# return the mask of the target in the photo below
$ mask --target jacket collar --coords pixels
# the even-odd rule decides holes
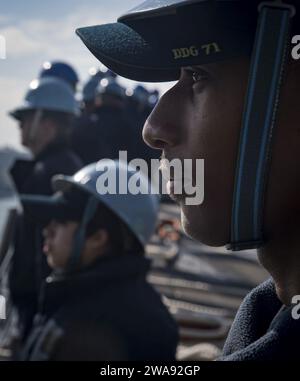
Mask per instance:
[[[52,274],[46,281],[40,295],[40,313],[48,315],[52,313],[68,300],[82,299],[84,297],[95,295],[99,295],[99,290],[107,289],[107,286],[140,280],[145,280],[147,273],[150,268],[150,261],[142,256],[126,254],[120,256],[110,256],[101,258],[91,266],[72,274]]]
[[[46,146],[40,153],[36,155],[35,160],[35,161],[39,161],[44,160],[48,157],[54,154],[57,154],[57,152],[67,148],[67,144],[66,143],[58,140],[55,140]]]

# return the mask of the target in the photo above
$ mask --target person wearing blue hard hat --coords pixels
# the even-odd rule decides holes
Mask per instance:
[[[81,98],[83,105],[83,112],[86,114],[91,114],[95,110],[96,104],[97,89],[101,80],[106,79],[111,82],[117,79],[117,75],[103,65],[98,69],[92,67],[89,71],[90,77],[83,87],[82,91]]]
[[[182,221],[185,231],[196,240],[211,246],[224,246],[232,250],[256,249],[261,263],[269,272],[272,278],[258,287],[246,297],[231,328],[221,359],[242,361],[253,360],[295,360],[299,358],[300,323],[295,317],[295,296],[300,295],[298,217],[300,208],[299,143],[298,123],[300,118],[298,103],[300,85],[299,42],[300,1],[296,0],[285,1],[231,0],[148,0],[119,18],[116,23],[79,28],[77,33],[88,48],[101,62],[122,76],[138,81],[153,82],[177,81],[175,85],[163,95],[144,126],[143,137],[151,147],[161,150],[165,159],[205,159],[205,200],[201,205],[193,206],[184,204],[185,195],[174,194],[174,177],[169,179],[169,188],[172,196],[181,207]]]
[[[99,83],[96,89],[96,98],[95,107],[91,115],[83,117],[80,123],[75,126],[72,136],[72,146],[74,150],[81,158],[85,165],[104,158],[111,159],[117,159],[119,156],[119,151],[128,151],[129,161],[131,158],[130,154],[132,147],[132,136],[128,119],[126,113],[126,89],[118,83],[115,79],[110,79],[104,78]]]
[[[63,81],[56,78],[45,77],[31,82],[27,93],[22,104],[10,112],[10,116],[19,122],[21,130],[22,144],[30,150],[35,157],[42,151],[53,141],[61,140],[65,143],[64,139],[67,139],[71,126],[72,118],[79,114],[79,109],[73,93],[68,85]]]
[[[124,103],[126,96],[126,92],[125,88],[118,83],[113,79],[109,79],[111,80],[108,80],[103,84],[104,81],[102,81],[96,90],[96,94],[101,97],[102,101],[105,103],[111,102],[119,100],[119,101]]]
[[[22,144],[30,151],[33,156],[32,160],[18,160],[11,169],[11,173],[18,192],[22,194],[35,194],[48,195],[52,194],[51,180],[52,176],[59,173],[71,175],[82,167],[82,161],[68,145],[74,118],[78,113],[78,106],[71,88],[68,84],[58,78],[50,77],[46,77],[32,81],[22,103],[9,113],[18,123],[20,128]],[[20,329],[25,336],[31,325],[33,316],[37,307],[39,287],[42,281],[48,274],[50,270],[46,263],[40,255],[41,246],[38,242],[42,232],[27,217],[26,212],[19,219],[16,232],[15,245],[10,274],[10,290],[13,302],[19,313]]]
[[[156,195],[138,193],[134,194],[130,192],[130,180],[138,174],[137,170],[120,161],[103,160],[84,168],[73,176],[56,176],[53,180],[53,186],[57,193],[51,197],[29,195],[22,197],[22,203],[27,213],[44,227],[44,252],[53,272],[46,282],[41,297],[40,307],[32,330],[27,341],[17,355],[16,359],[35,361],[107,361],[118,360],[127,361],[174,360],[176,351],[178,336],[176,324],[159,296],[145,279],[149,269],[149,261],[144,258],[144,249],[155,229],[159,204]],[[116,191],[103,192],[99,186],[100,178],[107,173],[115,174]],[[145,175],[139,174],[140,186],[146,189],[151,185]],[[125,187],[127,192],[120,192],[120,186]]]
[[[126,109],[126,113],[131,126],[132,140],[134,143],[132,146],[131,158],[142,158],[149,164],[151,163],[151,159],[159,159],[159,152],[151,148],[143,141],[142,136],[142,130],[145,122],[151,112],[150,104],[149,101],[150,93],[145,86],[141,85],[136,85],[127,97],[126,102],[127,104]]]
[[[95,109],[96,105],[96,91],[99,84],[102,79],[105,78],[105,74],[101,71],[100,70],[98,71],[93,73],[83,87],[82,92],[82,97],[81,95],[83,114],[91,115]]]

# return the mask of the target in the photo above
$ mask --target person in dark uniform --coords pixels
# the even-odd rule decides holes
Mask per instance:
[[[81,105],[83,117],[87,115],[89,116],[94,114],[94,112],[97,106],[97,90],[102,79],[106,79],[109,81],[116,81],[117,75],[102,65],[98,70],[92,66],[89,71],[90,77],[84,85],[81,94],[81,99],[82,105]],[[81,124],[86,124],[88,120],[82,118]]]
[[[72,137],[72,146],[74,150],[81,158],[85,165],[92,163],[101,159],[117,159],[119,156],[119,151],[128,151],[130,154],[132,143],[132,136],[130,126],[126,116],[125,109],[126,94],[125,89],[114,80],[110,79],[105,85],[99,84],[97,92],[98,104],[93,113],[87,116],[84,115],[76,125]]]
[[[226,246],[233,251],[256,248],[260,262],[269,272],[272,278],[249,294],[243,303],[233,324],[223,351],[222,360],[242,361],[255,360],[299,360],[300,321],[294,311],[298,308],[294,297],[300,294],[299,223],[300,198],[299,111],[300,70],[299,59],[299,26],[300,4],[299,0],[266,2],[258,1],[219,1],[149,0],[118,19],[117,23],[99,26],[80,28],[77,32],[90,51],[102,62],[117,73],[133,80],[155,82],[178,81],[162,98],[144,126],[144,138],[149,145],[162,151],[166,159],[205,159],[205,201],[199,206],[185,204],[185,195],[174,195],[174,179],[170,178],[169,187],[173,198],[180,204],[184,229],[192,237],[210,246]]]
[[[82,163],[78,156],[70,149],[68,143],[73,119],[77,112],[77,105],[72,91],[69,85],[59,79],[48,77],[32,82],[25,98],[24,104],[12,111],[11,115],[19,122],[23,145],[29,149],[33,155],[33,161],[18,160],[12,168],[11,173],[18,192],[22,194],[41,194],[48,195],[52,194],[51,179],[54,175],[60,173],[72,175],[82,167]],[[25,334],[29,329],[37,304],[37,297],[42,279],[46,277],[50,270],[39,251],[41,233],[27,217],[26,213],[18,219],[15,243],[15,251],[13,256],[10,277],[10,290],[12,299],[19,312],[21,327]]]
[[[53,361],[174,360],[178,339],[177,326],[160,297],[146,280],[150,264],[144,256],[144,247],[153,233],[155,228],[158,210],[158,197],[150,194],[131,194],[128,184],[137,171],[130,167],[124,162],[103,160],[98,163],[89,165],[73,176],[56,176],[52,183],[57,192],[53,197],[22,196],[22,202],[26,211],[44,226],[44,251],[53,272],[46,282],[40,298],[40,303],[34,326],[29,335],[26,343],[17,355],[15,359],[38,361]],[[99,179],[107,173],[115,173],[117,193],[99,191]],[[139,174],[141,188],[149,187],[148,178]],[[119,192],[122,177],[127,194]]]

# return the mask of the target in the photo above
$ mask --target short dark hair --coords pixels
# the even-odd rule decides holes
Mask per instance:
[[[94,216],[89,224],[88,224],[86,232],[86,236],[89,237],[101,228],[107,231],[109,236],[110,242],[111,247],[112,245],[112,253],[117,254],[128,253],[144,255],[144,249],[142,245],[124,222],[113,212],[107,207],[104,204],[100,203]]]
[[[99,202],[95,213],[91,220],[86,227],[86,237],[89,238],[100,229],[106,230],[108,232],[111,250],[114,254],[121,254],[125,252],[139,254],[144,254],[144,247],[139,241],[130,229],[112,210],[99,200]],[[72,209],[76,209],[78,212],[76,217],[74,219],[74,212],[72,218],[67,212],[63,221],[65,222],[73,219],[79,222],[83,219],[84,212],[91,194],[73,185],[71,188],[63,192],[63,196],[68,205],[70,205]]]

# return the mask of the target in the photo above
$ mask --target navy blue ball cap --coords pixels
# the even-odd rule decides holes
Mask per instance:
[[[149,82],[160,82],[178,80],[181,67],[193,66],[217,62],[251,54],[258,14],[257,5],[260,1],[254,0],[161,0],[150,0],[119,18],[117,23],[80,28],[76,31],[84,43],[97,59],[112,70],[122,76],[133,80]]]

